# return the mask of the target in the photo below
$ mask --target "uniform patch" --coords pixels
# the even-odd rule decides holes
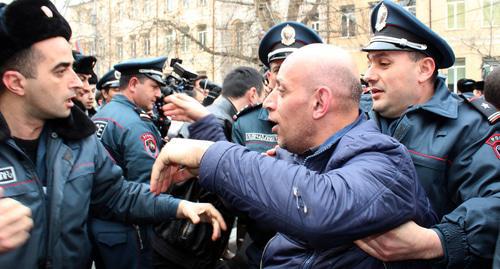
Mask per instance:
[[[490,145],[494,151],[496,155],[497,158],[500,159],[500,133],[498,133],[491,136],[487,139],[486,144]]]
[[[105,121],[94,121],[94,123],[96,127],[96,135],[100,140],[105,131],[107,124],[109,123]]]
[[[143,142],[145,151],[151,156],[155,158],[157,157],[159,152],[155,137],[154,136],[153,134],[149,133],[145,133],[141,135],[141,139]]]
[[[277,141],[277,136],[276,134],[272,134],[254,133],[246,133],[245,136],[245,140],[248,141],[257,141],[269,143],[276,143]]]
[[[17,180],[17,179],[14,168],[11,166],[12,167],[8,167],[0,168],[0,184],[2,185],[14,182],[18,181]]]

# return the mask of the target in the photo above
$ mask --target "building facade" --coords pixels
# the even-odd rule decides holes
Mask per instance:
[[[238,65],[252,66],[258,68],[259,64],[257,54],[259,41],[267,29],[277,23],[287,20],[301,21],[315,29],[323,37],[326,42],[345,48],[354,54],[361,71],[367,68],[366,54],[360,49],[367,44],[370,38],[370,10],[378,1],[354,0],[318,0],[312,1],[298,0],[280,1],[262,0],[86,0],[70,2],[66,9],[65,15],[73,28],[73,42],[76,48],[87,54],[97,55],[97,73],[102,74],[118,62],[129,58],[163,56],[183,59],[183,65],[195,72],[208,75],[210,79],[220,83],[227,72]],[[423,22],[446,39],[454,49],[457,58],[454,67],[440,71],[447,76],[450,88],[455,87],[457,80],[464,77],[480,80],[495,66],[500,64],[500,0],[402,0],[398,2],[412,12]]]

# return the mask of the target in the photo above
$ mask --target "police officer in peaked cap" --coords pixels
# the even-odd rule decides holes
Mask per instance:
[[[301,23],[292,21],[288,21],[276,25],[270,28],[264,36],[259,45],[259,57],[261,61],[269,70],[266,74],[268,82],[268,87],[272,90],[276,85],[276,76],[282,63],[286,57],[302,46],[314,43],[323,43],[321,37],[313,30]],[[277,144],[277,139],[276,134],[272,133],[272,123],[268,121],[268,111],[260,105],[249,107],[241,111],[236,115],[237,119],[233,125],[232,134],[232,138],[233,142],[243,145],[254,151],[263,152],[275,147]],[[259,268],[260,260],[265,244],[276,232],[263,227],[259,227],[257,223],[250,219],[248,219],[247,227],[249,235],[253,241],[248,247],[246,252],[250,268]]]
[[[372,95],[373,107],[369,114],[378,124],[382,132],[395,138],[406,146],[410,152],[420,180],[441,222],[429,229],[423,228],[411,221],[383,234],[356,241],[357,245],[370,255],[385,261],[427,259],[435,268],[487,268],[491,267],[500,216],[500,154],[497,149],[500,143],[500,125],[488,114],[492,112],[485,109],[488,105],[478,105],[447,90],[444,77],[438,76],[438,69],[451,67],[455,60],[454,52],[446,41],[401,6],[389,0],[383,0],[374,7],[371,16],[371,28],[374,36],[363,50],[367,52],[369,66],[364,76]],[[393,246],[389,250],[384,246]]]
[[[119,92],[119,79],[120,73],[114,69],[111,69],[103,75],[101,79],[97,82],[96,87],[102,94],[104,98],[104,100],[103,105],[109,103],[115,94]]]
[[[99,88],[116,86],[119,80],[119,93],[115,94],[109,103],[102,108],[92,119],[97,127],[96,134],[118,165],[123,169],[125,178],[143,183],[148,183],[150,178],[152,166],[159,152],[163,142],[158,130],[151,120],[148,112],[152,110],[155,101],[161,95],[160,87],[164,85],[162,69],[167,58],[162,56],[157,58],[135,59],[128,60],[115,65],[113,70],[109,71],[100,81]],[[150,243],[151,227],[126,224],[94,218],[90,221],[90,225],[94,239],[93,242],[96,255],[95,260],[97,268],[152,268],[152,251]],[[120,238],[127,238],[124,242]]]

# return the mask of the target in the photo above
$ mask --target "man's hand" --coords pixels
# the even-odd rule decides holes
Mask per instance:
[[[385,233],[366,237],[366,238],[360,240],[356,240],[355,244],[368,254],[383,261],[393,261],[419,259],[431,259],[441,257],[443,256],[443,249],[438,235],[434,230],[421,227],[412,221],[406,223]]]
[[[151,192],[158,194],[167,190],[169,186],[173,183],[181,182],[198,175],[198,170],[202,158],[207,149],[214,143],[209,141],[174,138],[163,147],[153,166],[151,175],[150,188]]]
[[[29,233],[33,226],[33,221],[31,217],[31,210],[14,199],[8,198],[0,198],[0,253],[2,253],[16,248],[26,242],[30,235]],[[3,196],[3,190],[0,188],[0,197]]]
[[[222,216],[218,210],[212,205],[208,203],[195,203],[184,200],[182,200],[179,204],[176,217],[179,218],[185,218],[189,219],[192,223],[196,224],[200,222],[211,223],[213,228],[213,232],[211,238],[214,241],[220,237],[221,233],[221,229],[225,231],[227,227]]]
[[[198,120],[210,114],[207,108],[205,107],[195,99],[185,94],[180,94],[176,93],[168,96],[163,100],[167,103],[162,107],[165,116],[168,116],[175,120],[187,122],[193,122]]]

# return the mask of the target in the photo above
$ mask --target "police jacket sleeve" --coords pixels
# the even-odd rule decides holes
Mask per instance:
[[[479,130],[480,137],[470,137],[474,142],[462,144],[461,151],[452,156],[447,183],[453,200],[458,206],[451,212],[443,217],[441,222],[434,227],[439,233],[445,253],[445,257],[442,262],[449,268],[468,268],[468,265],[476,263],[480,260],[491,261],[495,246],[495,240],[498,235],[498,225],[500,217],[500,156],[498,139],[500,139],[500,134],[498,128],[494,129],[488,126],[490,130]]]
[[[149,190],[149,185],[128,181],[123,178],[121,168],[114,163],[102,144],[95,138],[95,142],[97,149],[97,153],[95,157],[95,163],[96,169],[94,177],[91,198],[91,212],[94,216],[106,219],[111,219],[136,224],[156,222],[175,218],[179,200],[169,195],[163,195],[155,196]]]
[[[202,186],[217,193],[230,204],[241,211],[249,213],[250,217],[280,232],[302,240],[316,248],[329,248],[351,243],[353,240],[393,228],[415,217],[417,199],[416,194],[416,177],[407,177],[402,171],[411,167],[410,157],[403,159],[374,151],[365,153],[359,152],[338,168],[322,173],[316,172],[302,165],[293,164],[253,152],[241,146],[225,142],[217,142],[209,148],[202,158],[200,169],[200,182]]]
[[[210,114],[192,124],[188,127],[191,139],[205,140],[214,141],[227,141],[224,132],[223,128],[219,121],[213,114]]]

